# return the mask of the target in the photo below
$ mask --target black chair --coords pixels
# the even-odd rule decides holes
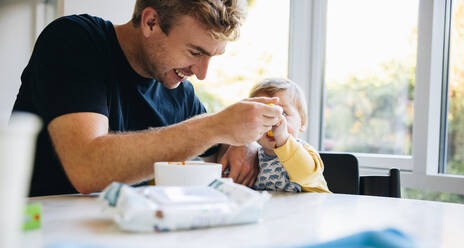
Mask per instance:
[[[360,181],[359,190],[361,195],[383,196],[390,197],[401,198],[400,175],[400,171],[395,168],[391,168],[388,176],[361,176]]]
[[[325,178],[328,185],[329,190],[334,193],[351,194],[359,194],[359,171],[358,162],[357,158],[353,155],[348,153],[335,153],[321,152],[320,155],[322,160],[324,164],[324,170],[323,174]]]

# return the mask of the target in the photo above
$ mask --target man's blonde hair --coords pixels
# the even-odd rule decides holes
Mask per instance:
[[[159,16],[159,24],[161,29],[165,34],[169,34],[170,29],[175,25],[180,16],[187,15],[193,17],[208,28],[213,38],[230,41],[236,40],[239,36],[239,32],[240,26],[244,19],[246,14],[246,0],[137,0],[136,2],[132,19],[133,24],[138,27],[140,25],[142,12],[145,8],[150,7],[154,8]]]
[[[304,94],[300,86],[291,80],[283,78],[269,78],[260,82],[253,87],[250,92],[249,97],[255,97],[261,94],[264,94],[272,97],[278,92],[285,91],[289,96],[293,103],[297,109],[300,116],[302,122],[302,126],[305,127],[307,123],[308,116],[307,111],[307,106]]]

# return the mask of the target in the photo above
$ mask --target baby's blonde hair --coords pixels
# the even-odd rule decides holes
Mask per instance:
[[[300,124],[304,127],[306,126],[308,117],[307,110],[307,106],[304,94],[302,90],[298,84],[289,79],[283,78],[268,78],[258,83],[252,88],[250,92],[249,97],[255,97],[262,93],[269,96],[273,97],[277,92],[284,91],[289,94],[290,98],[297,109],[300,116],[302,123]]]
[[[207,27],[213,38],[230,41],[236,40],[239,36],[239,31],[246,14],[246,0],[137,0],[135,6],[132,18],[133,24],[137,27],[140,25],[142,12],[145,8],[150,7],[154,8],[157,12],[161,29],[164,33],[168,34],[173,25],[175,25],[180,16],[185,15],[189,15],[199,21]]]

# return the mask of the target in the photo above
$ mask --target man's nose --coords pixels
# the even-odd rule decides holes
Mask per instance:
[[[192,71],[196,76],[199,80],[204,80],[206,77],[210,59],[210,57],[205,56],[205,57],[201,59],[198,63],[194,64],[191,69]]]

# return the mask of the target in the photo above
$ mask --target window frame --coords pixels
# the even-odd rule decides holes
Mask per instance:
[[[62,0],[38,0],[33,2],[34,8],[33,16],[34,22],[33,29],[34,36],[32,44],[35,44],[35,42],[44,28],[58,16],[63,16],[60,15],[62,6]]]
[[[359,160],[361,174],[374,171],[384,173],[390,168],[395,167],[401,170],[402,186],[412,188],[441,192],[464,194],[464,175],[439,174],[440,154],[440,143],[442,128],[442,97],[444,60],[448,58],[445,47],[447,1],[437,0],[419,0],[416,77],[416,83],[414,91],[414,114],[411,156],[386,155],[382,154],[366,154],[354,153]],[[325,52],[327,17],[327,1],[323,0],[293,0],[290,5],[289,74],[290,78],[301,84],[308,100],[308,111],[310,117],[308,123],[309,128],[304,134],[304,138],[320,150],[323,133],[323,115],[325,91],[324,80]]]
[[[449,82],[450,48],[451,36],[452,14],[453,11],[452,6],[452,0],[446,0],[445,25],[444,48],[443,71],[442,81],[443,85],[442,89],[441,110],[441,126],[440,141],[439,168],[438,166],[439,173],[446,173],[447,160],[448,140],[448,125],[449,103]]]

